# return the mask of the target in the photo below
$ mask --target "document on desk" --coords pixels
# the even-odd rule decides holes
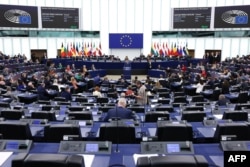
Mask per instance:
[[[7,159],[14,153],[12,152],[0,152],[0,166],[2,166]]]
[[[84,159],[85,167],[91,167],[94,159],[95,157],[95,155],[79,154],[77,154],[84,157]]]
[[[221,120],[223,116],[222,114],[217,114],[213,116],[215,117],[215,118],[219,120]]]
[[[133,158],[136,165],[137,163],[138,158],[143,157],[147,157],[160,156],[157,154],[135,154],[134,153]]]

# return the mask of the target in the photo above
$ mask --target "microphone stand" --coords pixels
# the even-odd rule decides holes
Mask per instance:
[[[117,105],[116,107],[116,138],[117,136],[116,141],[116,147],[114,152],[117,153],[121,152],[119,150],[119,135],[118,122],[118,116]]]

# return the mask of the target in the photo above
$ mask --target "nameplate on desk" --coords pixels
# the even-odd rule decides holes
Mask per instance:
[[[221,140],[220,145],[223,151],[248,151],[248,150],[247,146],[248,147],[246,143],[246,141],[222,141]]]
[[[21,121],[19,122],[25,122],[30,124],[31,125],[36,125],[47,124],[48,122],[48,120],[46,119],[28,119],[24,118],[19,120]]]
[[[59,153],[75,153],[98,154],[111,154],[111,151],[112,143],[107,141],[61,141],[59,149]]]
[[[93,121],[91,120],[81,121],[83,120],[64,120],[64,123],[69,124],[77,125],[82,126],[92,126],[93,125]]]
[[[153,154],[151,153],[166,154],[194,154],[194,152],[193,143],[189,141],[181,141],[177,142],[141,142],[141,153],[147,154],[145,153]]]
[[[4,146],[2,151],[6,151],[21,152],[29,152],[29,151],[31,147],[33,142],[30,140],[2,140],[2,145]]]

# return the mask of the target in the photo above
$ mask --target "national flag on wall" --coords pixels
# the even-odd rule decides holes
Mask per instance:
[[[99,56],[102,56],[102,52],[101,41],[99,44],[99,50],[98,48],[99,52]]]
[[[78,56],[79,54],[78,44],[76,42],[75,47],[75,55]]]
[[[93,56],[96,56],[97,48],[95,47],[95,43],[94,41],[93,48],[93,53],[92,51]]]
[[[164,56],[164,54],[163,49],[161,44],[159,44],[159,54],[160,56]]]
[[[178,56],[182,56],[183,48],[182,49],[181,45],[180,43],[178,47],[177,45],[178,49],[177,47],[178,51],[176,52],[178,52]]]
[[[178,55],[176,43],[175,43],[173,47],[172,54],[172,55],[177,56]]]
[[[61,49],[61,57],[65,57],[66,55],[65,48],[62,42]]]
[[[84,45],[84,55],[87,56],[88,54],[88,50],[86,42]]]
[[[153,44],[152,42],[151,49],[151,56],[155,55],[155,53]]]
[[[186,42],[186,46],[183,47],[183,52],[185,56],[188,56],[189,54],[188,50],[188,46]]]
[[[171,51],[170,50],[168,47],[167,42],[165,44],[165,55],[168,56],[169,56]]]

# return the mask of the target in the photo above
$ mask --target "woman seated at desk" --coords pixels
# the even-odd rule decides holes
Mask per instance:
[[[93,95],[99,97],[103,97],[100,91],[100,90],[99,86],[97,86],[94,88]]]
[[[78,84],[75,78],[73,77],[71,77],[71,83],[73,87],[73,93],[79,93],[77,92],[78,90]]]

